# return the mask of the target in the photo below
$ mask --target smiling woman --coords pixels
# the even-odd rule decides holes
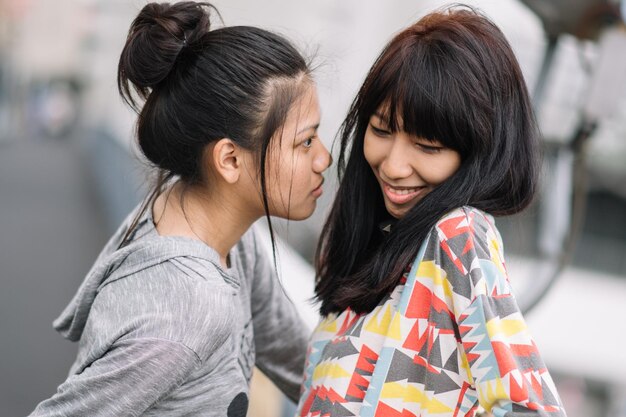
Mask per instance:
[[[561,401],[518,307],[507,276],[501,239],[492,215],[514,214],[531,202],[537,183],[537,132],[528,94],[519,66],[502,32],[488,19],[471,8],[459,7],[429,14],[394,37],[375,61],[354,101],[342,128],[339,162],[340,187],[318,245],[316,294],[321,303],[322,320],[311,337],[302,395],[298,407],[298,416],[475,416],[481,408],[501,417],[542,416],[565,417]]]

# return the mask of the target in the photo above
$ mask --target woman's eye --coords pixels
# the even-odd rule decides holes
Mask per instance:
[[[392,133],[391,132],[382,128],[377,127],[371,124],[370,123],[370,127],[372,131],[375,135],[383,137],[388,136]]]
[[[444,149],[442,148],[444,147],[427,145],[420,143],[416,143],[416,146],[426,153],[435,154],[440,152]]]
[[[305,148],[311,148],[314,138],[314,136],[303,141],[302,144]]]

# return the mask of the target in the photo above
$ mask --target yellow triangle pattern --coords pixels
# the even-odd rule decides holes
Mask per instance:
[[[500,253],[500,247],[497,239],[496,238],[492,238],[489,240],[490,244],[490,248],[492,252]]]
[[[382,335],[387,335],[388,330],[391,323],[391,306],[387,303],[383,308],[379,309],[369,320],[365,326],[365,330],[374,333]],[[381,310],[385,309],[382,317],[379,322],[378,318]]]
[[[321,378],[327,378],[325,377],[336,378],[349,377],[353,375],[344,369],[339,365],[340,364],[327,362],[318,365],[315,369],[313,375],[313,380],[318,380]]]
[[[418,277],[427,277],[432,279],[434,284],[437,286],[443,287],[444,293],[447,296],[452,297],[452,288],[449,281],[447,280],[447,276],[446,272],[442,269],[433,261],[422,261],[419,265],[416,273]]]
[[[489,242],[490,256],[491,260],[498,270],[506,277],[506,272],[503,261],[501,258],[501,253],[498,241],[493,237]]]
[[[401,323],[401,314],[397,311],[393,316],[393,318],[387,334],[388,337],[395,340],[402,340]]]
[[[324,319],[318,326],[318,331],[323,332],[327,332],[336,333],[337,331],[337,319],[332,317],[330,318]]]
[[[509,398],[505,388],[501,379],[497,378],[498,379],[485,382],[484,385],[485,385],[483,390],[478,390],[479,396],[479,402],[481,406],[488,410],[499,400]]]
[[[430,414],[449,413],[455,411],[436,399],[431,399],[428,395],[415,386],[406,383],[390,382],[384,384],[381,393],[381,398],[394,399],[401,399],[405,402],[411,402],[420,404],[421,408]]]
[[[461,368],[464,369],[469,378],[471,383],[473,383],[474,379],[472,375],[470,366],[465,351],[462,346],[459,346],[459,351],[461,355]]]
[[[523,320],[508,319],[504,319],[500,320],[495,318],[491,320],[486,324],[487,332],[490,338],[495,338],[493,337],[499,334],[503,334],[508,337],[519,333],[527,330],[527,326]]]

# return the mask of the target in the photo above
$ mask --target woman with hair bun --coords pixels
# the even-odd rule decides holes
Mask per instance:
[[[494,23],[471,8],[455,7],[427,15],[395,36],[380,54],[368,74],[343,125],[339,162],[340,186],[318,247],[316,293],[323,317],[311,340],[298,416],[423,417],[474,417],[480,407],[498,417],[546,416],[561,417],[566,415],[551,377],[542,360],[514,298],[505,267],[502,242],[492,216],[518,213],[531,202],[538,179],[538,133],[522,73],[507,40]]]
[[[150,195],[127,218],[102,251],[70,304],[53,325],[68,339],[80,342],[77,357],[67,378],[52,397],[40,403],[31,416],[245,416],[248,404],[248,386],[254,365],[258,367],[293,401],[298,397],[308,332],[277,280],[274,268],[251,225],[259,218],[273,216],[295,220],[310,217],[322,192],[322,172],[330,165],[330,155],[317,136],[320,114],[316,90],[306,61],[285,38],[261,29],[245,26],[210,29],[210,4],[182,2],[146,4],[132,24],[119,61],[118,83],[121,96],[138,112],[137,136],[140,149],[160,175]]]

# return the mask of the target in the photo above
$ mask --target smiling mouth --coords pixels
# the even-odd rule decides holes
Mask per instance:
[[[404,187],[396,188],[386,183],[383,183],[383,191],[388,200],[395,204],[404,204],[412,200],[421,194],[426,188],[426,186],[414,187]]]

